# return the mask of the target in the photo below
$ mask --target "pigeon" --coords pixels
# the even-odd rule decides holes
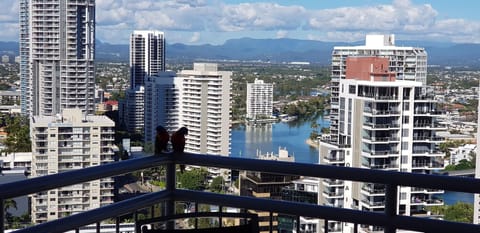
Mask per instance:
[[[174,153],[183,153],[184,151],[186,141],[185,136],[186,135],[188,134],[188,129],[185,127],[181,127],[178,131],[174,132],[171,137],[171,141]],[[181,172],[182,174],[185,168],[185,165],[181,164],[180,167]]]
[[[159,125],[156,129],[155,147],[155,155],[158,155],[167,150],[168,141],[170,140],[170,137],[167,131],[164,127],[160,126]]]

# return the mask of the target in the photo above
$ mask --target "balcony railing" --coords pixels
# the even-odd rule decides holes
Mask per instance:
[[[166,165],[166,189],[157,192],[149,193],[105,206],[59,219],[47,222],[16,231],[17,233],[38,232],[58,233],[76,229],[91,224],[97,224],[97,232],[100,232],[100,221],[111,218],[116,219],[120,216],[133,213],[140,209],[149,208],[158,203],[166,202],[165,215],[174,215],[174,201],[185,201],[246,209],[283,213],[290,215],[324,219],[327,231],[329,221],[352,222],[357,230],[358,225],[371,225],[384,227],[384,232],[396,232],[396,229],[401,229],[424,232],[480,232],[480,226],[476,225],[431,219],[396,215],[398,186],[421,187],[431,189],[442,189],[460,192],[480,193],[480,179],[393,172],[355,168],[251,159],[235,158],[185,153],[181,155],[171,155],[151,156],[61,173],[24,180],[0,185],[0,209],[3,209],[3,201],[7,199],[98,179],[110,177],[152,167]],[[251,197],[228,195],[197,191],[177,189],[175,181],[175,164],[188,164],[201,166],[256,171],[281,174],[344,180],[372,183],[385,184],[385,209],[384,213],[339,208],[310,204]],[[0,232],[4,232],[3,226],[4,212],[0,212]]]

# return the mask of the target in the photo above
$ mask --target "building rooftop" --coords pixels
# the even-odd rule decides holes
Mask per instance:
[[[86,126],[93,125],[107,125],[114,126],[115,124],[111,119],[105,116],[90,115],[86,115],[79,109],[64,109],[63,114],[58,114],[55,116],[35,116],[31,118],[33,122],[38,125],[43,125],[47,126],[48,125],[55,124],[58,126],[63,126],[67,127],[73,124],[79,125],[81,124]]]

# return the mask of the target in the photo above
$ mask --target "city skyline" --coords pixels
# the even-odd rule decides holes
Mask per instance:
[[[480,43],[480,16],[474,12],[480,4],[473,0],[466,4],[457,4],[447,1],[403,0],[353,1],[347,0],[321,3],[308,1],[266,0],[259,2],[248,0],[207,0],[185,1],[179,0],[159,1],[145,0],[133,3],[129,1],[96,0],[97,38],[102,41],[117,44],[128,44],[129,33],[134,30],[160,30],[169,35],[168,43],[205,44],[221,44],[228,39],[245,37],[260,38],[283,38],[306,39],[326,41],[357,41],[362,39],[364,35],[374,33],[387,34],[396,33],[398,40],[422,40],[467,43]],[[1,0],[5,7],[1,9],[0,28],[3,33],[0,41],[18,41],[19,29],[18,17],[19,7],[18,2]],[[160,20],[148,20],[153,17]]]

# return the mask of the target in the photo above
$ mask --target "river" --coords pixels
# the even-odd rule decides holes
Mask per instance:
[[[271,153],[278,154],[279,147],[285,148],[290,154],[294,156],[296,162],[318,164],[318,149],[309,146],[305,142],[312,131],[311,124],[316,121],[319,126],[318,131],[323,127],[329,127],[329,122],[321,116],[317,116],[310,120],[286,122],[282,122],[257,126],[236,125],[232,131],[231,157],[255,158],[257,154],[262,154]],[[460,201],[462,202],[473,203],[473,194],[453,192],[446,191],[444,195],[444,200],[448,206]]]
[[[329,122],[321,117],[317,117],[312,120],[286,122],[282,122],[271,124],[267,124],[256,126],[236,125],[232,131],[231,157],[255,158],[257,154],[273,153],[278,154],[279,147],[284,148],[290,153],[288,154],[294,156],[296,162],[309,163],[318,163],[318,150],[306,144],[305,142],[309,137],[312,130],[311,125],[315,120],[319,126],[318,130],[329,126]]]

